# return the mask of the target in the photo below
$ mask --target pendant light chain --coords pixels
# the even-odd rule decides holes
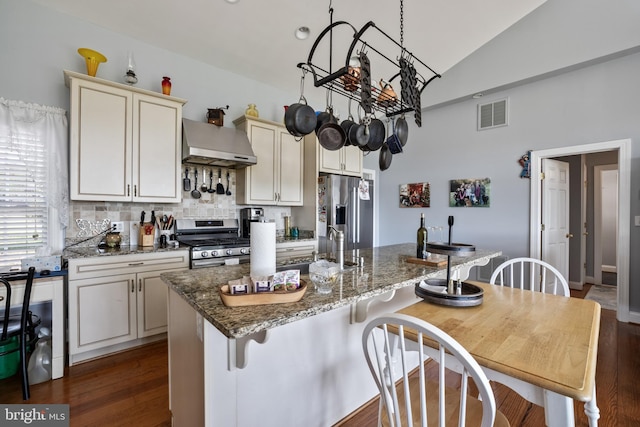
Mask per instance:
[[[404,41],[404,15],[403,4],[403,0],[400,0],[400,43],[401,49],[404,53],[403,39]]]

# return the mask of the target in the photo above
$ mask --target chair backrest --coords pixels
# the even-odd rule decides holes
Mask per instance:
[[[508,260],[498,266],[493,273],[490,279],[490,283],[505,286],[514,287],[569,297],[570,293],[567,281],[557,269],[547,262],[533,258],[521,257]],[[516,272],[516,268],[520,269]]]
[[[489,381],[477,362],[457,341],[440,329],[420,319],[402,314],[392,313],[371,320],[365,327],[363,334],[363,348],[367,362],[381,395],[381,401],[386,411],[386,416],[390,426],[400,426],[427,425],[427,419],[431,420],[430,426],[437,418],[439,426],[452,425],[452,420],[457,420],[459,426],[464,426],[471,411],[467,411],[468,403],[475,401],[481,413],[482,427],[492,426],[496,417],[496,403]],[[427,383],[425,363],[428,359],[432,359],[439,364],[437,387]],[[479,391],[481,402],[468,395],[468,377],[472,378]],[[460,388],[453,393],[451,378],[456,373],[460,373]],[[431,346],[416,345],[424,339],[429,340]],[[417,365],[419,374],[417,378],[410,375]],[[452,412],[447,404],[453,401],[455,410]],[[447,367],[452,371],[445,382]],[[399,379],[401,382],[397,390],[396,383]]]
[[[26,325],[28,320],[29,306],[35,272],[35,267],[30,267],[27,273],[18,273],[10,275],[6,275],[0,278],[0,284],[4,285],[6,290],[5,303],[5,312],[0,325],[0,341],[4,341],[8,338],[7,336],[11,305],[12,293],[12,288],[9,280],[26,279],[22,304],[20,325],[21,330],[26,330]]]

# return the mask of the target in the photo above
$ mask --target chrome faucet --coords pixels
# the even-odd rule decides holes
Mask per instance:
[[[329,240],[335,240],[337,248],[336,249],[336,260],[339,265],[341,271],[344,269],[344,232],[336,229],[333,225],[329,225],[330,232],[329,233]]]

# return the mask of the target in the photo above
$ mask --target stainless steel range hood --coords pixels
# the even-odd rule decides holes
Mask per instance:
[[[230,168],[240,168],[257,164],[257,159],[253,152],[250,142],[245,132],[231,128],[220,127],[209,123],[183,119],[183,163],[188,163]]]

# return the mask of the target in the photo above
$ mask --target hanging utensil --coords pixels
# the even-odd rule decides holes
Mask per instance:
[[[194,198],[199,199],[201,196],[200,190],[199,192],[197,182],[198,176],[197,167],[194,172],[194,176],[195,182],[194,188],[191,192],[191,196]]]
[[[202,180],[202,184],[200,188],[200,191],[204,193],[205,192],[207,192],[206,177],[206,170],[207,169],[203,168]]]
[[[381,171],[385,171],[386,170],[390,167],[393,155],[390,150],[389,147],[385,141],[382,146],[379,156],[379,167]]]
[[[230,175],[228,171],[227,172],[226,176],[227,180],[227,184],[226,195],[229,196],[232,194],[229,189],[230,183]]]
[[[368,56],[362,50],[359,54],[361,65],[360,83],[361,87],[361,105],[365,112],[365,113],[370,114],[372,110],[371,78],[370,63]]]
[[[222,185],[221,180],[221,169],[219,169],[218,178],[218,183],[216,189],[216,193],[219,194],[225,194],[224,186]]]
[[[207,192],[211,194],[215,192],[215,191],[213,188],[213,169],[210,169],[210,173],[209,176],[210,182],[209,187],[207,191]]]
[[[191,183],[189,178],[188,176],[189,172],[189,168],[185,168],[185,177],[183,180],[183,191],[190,191],[191,187]]]
[[[402,146],[404,147],[408,139],[408,124],[403,114],[395,121],[395,132],[399,139]]]

